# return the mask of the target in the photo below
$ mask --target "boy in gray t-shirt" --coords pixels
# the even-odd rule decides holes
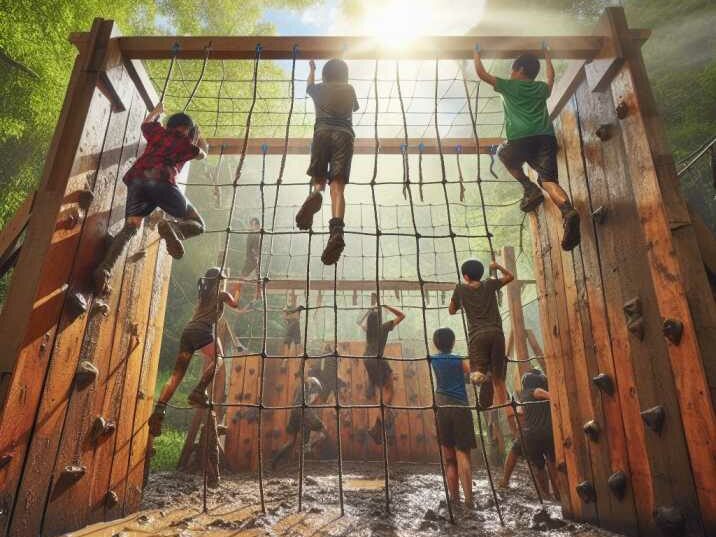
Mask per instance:
[[[343,235],[345,206],[344,189],[349,180],[355,134],[352,125],[352,115],[359,107],[354,89],[348,82],[348,66],[342,59],[331,59],[324,66],[322,72],[323,83],[315,84],[315,63],[312,59],[309,64],[310,70],[307,82],[307,94],[313,98],[315,110],[314,134],[311,149],[311,160],[307,173],[312,179],[313,190],[303,204],[295,218],[297,227],[303,231],[311,228],[314,215],[320,210],[322,202],[322,192],[329,183],[332,205],[332,217],[329,223],[330,236],[322,255],[322,260],[325,265],[332,265],[337,262],[345,246]]]

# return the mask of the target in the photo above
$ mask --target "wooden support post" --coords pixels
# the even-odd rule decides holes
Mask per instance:
[[[544,356],[544,352],[536,336],[532,330],[528,328],[527,333],[527,337],[528,343],[532,353],[536,358],[541,370],[546,372],[546,366]]]
[[[512,272],[515,276],[515,281],[507,285],[506,292],[511,321],[511,331],[515,354],[514,358],[518,360],[527,360],[529,356],[527,345],[527,335],[525,327],[521,296],[522,284],[518,277],[515,253],[514,248],[510,246],[505,246],[502,250],[502,260],[506,268]],[[524,374],[531,366],[529,362],[521,362],[517,364],[520,375]]]

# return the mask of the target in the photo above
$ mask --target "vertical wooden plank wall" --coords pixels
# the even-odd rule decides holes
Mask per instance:
[[[141,149],[140,125],[155,97],[151,88],[137,88],[113,38],[119,35],[111,21],[96,20],[88,39],[78,44],[80,49],[28,228],[28,239],[17,266],[0,323],[0,345],[4,350],[3,367],[12,370],[0,424],[0,536],[55,535],[104,519],[117,517],[138,508],[147,454],[147,420],[152,407],[170,265],[156,231],[146,226],[130,245],[129,254],[118,261],[113,277],[113,294],[104,302],[92,295],[91,273],[104,249],[106,232],[115,233],[122,227],[126,189],[120,180]],[[79,379],[75,373],[87,362],[98,369],[96,378]],[[86,307],[77,307],[79,295]]]
[[[558,462],[563,462],[561,477],[569,491],[561,496],[565,513],[629,535],[716,535],[716,422],[710,389],[711,365],[701,352],[711,351],[715,317],[706,277],[692,238],[680,230],[692,227],[673,178],[673,162],[668,155],[646,78],[638,42],[632,40],[621,9],[609,9],[605,17],[625,57],[612,65],[612,73],[594,92],[585,73],[580,73],[555,121],[560,149],[558,156],[560,183],[570,194],[582,220],[582,244],[571,253],[560,251],[561,231],[559,211],[548,201],[531,216],[536,271],[548,373],[552,381],[554,428]],[[676,320],[682,328],[680,338],[669,338],[662,328],[666,319]],[[614,389],[601,389],[591,380],[601,373],[610,379]],[[622,474],[627,479],[624,491],[614,485]],[[591,421],[596,427],[590,435],[580,429]]]

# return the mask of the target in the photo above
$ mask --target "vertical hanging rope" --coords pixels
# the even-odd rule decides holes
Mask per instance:
[[[431,387],[431,399],[436,435],[440,438],[439,423],[437,417],[437,406],[434,391],[434,382],[432,373],[429,342],[427,334],[427,320],[426,312],[427,306],[425,284],[421,274],[420,251],[420,234],[418,230],[411,188],[407,188],[412,225],[416,243],[416,268],[418,280],[420,285],[422,322],[423,328],[423,339]],[[445,465],[442,449],[438,448],[443,484],[450,521],[455,524],[454,515],[449,495]],[[407,140],[407,124],[400,81],[400,64],[396,61],[396,80],[401,108],[405,135],[403,139]],[[408,158],[403,158],[403,173],[405,178],[409,178],[409,162]],[[422,168],[421,170],[421,184],[422,182]],[[405,150],[407,154],[407,141]],[[407,179],[403,181],[410,183]]]
[[[172,47],[172,54],[169,66],[159,98],[159,102],[163,103],[166,93],[169,82],[172,76],[173,70],[180,47],[179,43],[176,41]]]
[[[211,50],[211,42],[205,47],[205,54],[202,65],[200,73],[184,107],[183,106],[182,112],[186,112],[192,101],[197,91],[203,80],[206,68],[209,58]]]

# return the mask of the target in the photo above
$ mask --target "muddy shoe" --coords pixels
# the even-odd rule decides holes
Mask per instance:
[[[376,419],[374,425],[368,432],[369,435],[377,445],[382,445],[383,442],[382,427],[380,419]]]
[[[161,219],[157,225],[157,229],[160,236],[165,241],[167,250],[170,256],[175,259],[181,259],[184,254],[184,248],[182,243],[171,224],[168,220]]]
[[[94,271],[92,276],[93,280],[94,291],[97,296],[104,297],[108,296],[111,292],[110,279],[111,281],[111,272],[101,267],[99,267]]]
[[[162,435],[162,423],[166,413],[166,407],[162,405],[158,404],[155,409],[153,413],[150,417],[148,422],[150,435],[155,437]]]
[[[329,223],[330,229],[330,237],[323,252],[321,259],[324,264],[328,266],[333,265],[339,260],[341,254],[345,247],[345,244],[343,234],[344,224],[342,219],[338,218],[332,218]]]
[[[297,227],[301,230],[307,230],[311,228],[314,215],[320,210],[322,202],[322,195],[319,191],[314,191],[306,199],[296,215],[295,220]]]
[[[562,249],[566,251],[572,251],[580,242],[580,217],[576,210],[573,209],[564,215],[563,220],[563,225],[564,233],[561,245]]]
[[[208,393],[206,389],[201,389],[197,388],[192,391],[188,397],[188,402],[190,406],[194,407],[205,408],[209,406],[209,400]]]
[[[544,196],[540,188],[533,184],[532,183],[530,187],[526,188],[522,199],[520,203],[520,207],[523,212],[530,212],[535,210],[544,200]]]

